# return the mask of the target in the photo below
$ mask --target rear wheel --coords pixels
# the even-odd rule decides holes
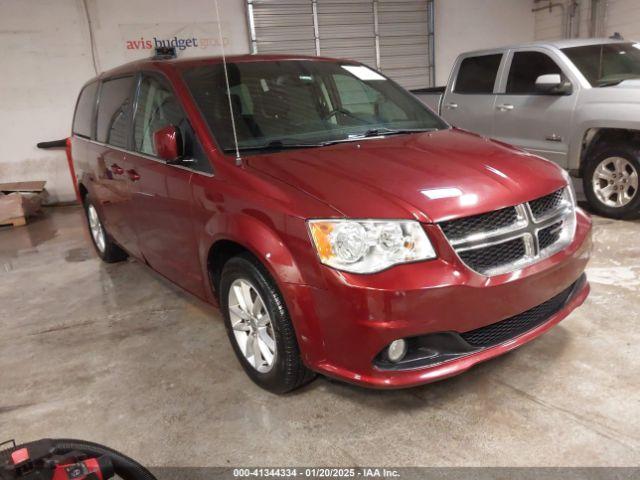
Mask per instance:
[[[587,160],[583,177],[583,185],[586,197],[595,212],[601,215],[617,219],[637,218],[640,214],[639,174],[640,170],[640,151],[632,145],[618,144],[620,145],[604,145],[597,147]]]
[[[92,242],[97,253],[100,258],[107,263],[113,263],[125,260],[128,256],[126,252],[113,241],[104,227],[95,206],[87,195],[84,201],[84,206]]]
[[[303,364],[294,330],[283,298],[277,286],[264,267],[250,255],[241,255],[230,259],[223,267],[220,285],[220,302],[228,335],[235,353],[243,368],[250,378],[261,387],[275,393],[285,393],[301,386],[311,380],[316,375]]]

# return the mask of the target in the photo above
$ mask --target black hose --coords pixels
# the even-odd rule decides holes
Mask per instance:
[[[98,457],[104,455],[110,458],[114,469],[114,473],[124,480],[158,480],[146,468],[134,460],[119,452],[108,447],[91,442],[81,440],[69,439],[47,439],[52,445],[56,454],[61,455],[74,451],[78,451],[83,453],[90,457]],[[17,448],[29,447],[29,445],[39,443],[40,441],[21,445]]]
[[[66,147],[66,139],[62,139],[58,140],[42,142],[37,143],[37,148],[45,149],[54,148],[62,148]]]

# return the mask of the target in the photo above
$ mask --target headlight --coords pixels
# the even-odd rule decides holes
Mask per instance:
[[[355,273],[370,273],[377,272],[398,264],[436,258],[434,249],[421,225],[417,221],[403,220],[360,220],[328,219],[326,220],[308,220],[311,237],[321,262],[333,268]]]

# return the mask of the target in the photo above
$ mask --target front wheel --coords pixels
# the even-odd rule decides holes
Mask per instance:
[[[583,185],[586,197],[595,212],[606,217],[621,219],[637,218],[640,214],[639,174],[640,170],[640,150],[631,145],[619,144],[621,145],[604,145],[596,149],[588,158],[583,177]]]
[[[220,285],[220,302],[228,335],[235,353],[245,371],[254,382],[263,388],[275,393],[285,393],[301,386],[311,380],[315,375],[303,364],[295,333],[282,296],[266,269],[250,255],[242,255],[230,259],[223,267]]]

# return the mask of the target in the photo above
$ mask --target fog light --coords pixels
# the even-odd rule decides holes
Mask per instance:
[[[387,350],[387,356],[391,362],[396,363],[403,359],[407,352],[407,344],[405,340],[401,339],[392,342],[389,346]]]

